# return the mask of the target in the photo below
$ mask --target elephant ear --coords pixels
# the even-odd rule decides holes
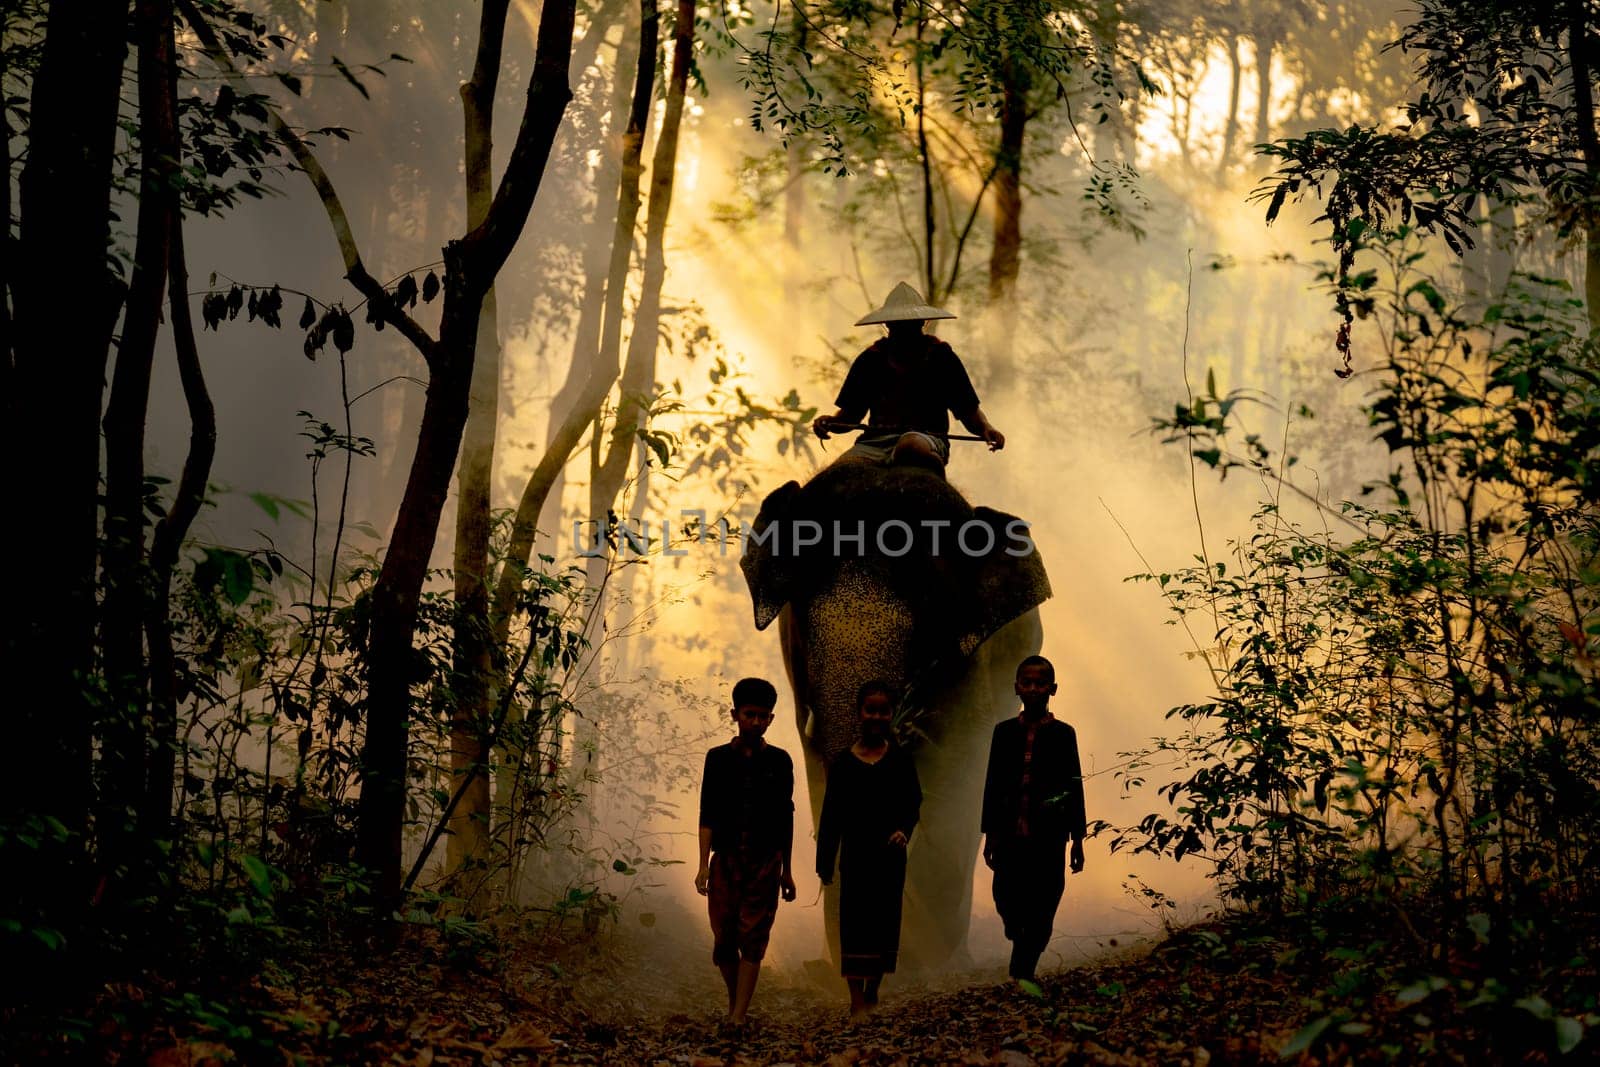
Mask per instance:
[[[769,544],[761,536],[772,523],[783,521],[792,511],[801,492],[799,482],[789,481],[767,496],[752,527],[753,537],[747,538],[740,565],[752,598],[755,625],[758,631],[765,630],[779,614],[792,597],[798,581],[798,562],[792,552],[786,556],[774,554]]]
[[[974,518],[987,524],[994,533],[994,549],[976,561],[973,594],[955,640],[962,656],[971,655],[985,640],[1008,623],[1050,598],[1052,590],[1041,556],[1028,531],[1028,524],[1014,516],[991,508],[980,506],[974,509]]]

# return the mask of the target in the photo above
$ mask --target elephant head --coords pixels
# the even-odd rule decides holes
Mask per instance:
[[[1037,606],[1052,594],[1042,562],[1022,522],[1001,512],[973,507],[939,475],[908,467],[838,464],[820,473],[804,489],[791,481],[766,498],[740,561],[750,589],[758,630],[778,620],[805,755],[814,819],[820,811],[826,764],[855,740],[855,693],[863,681],[884,677],[908,692],[896,722],[901,741],[912,746],[924,792],[923,816],[909,858],[903,941],[907,963],[938,966],[963,948],[970,909],[984,763],[993,723],[1015,710],[1012,682],[1016,664],[1042,644]]]

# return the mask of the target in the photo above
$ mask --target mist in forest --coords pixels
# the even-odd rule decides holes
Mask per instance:
[[[989,304],[994,190],[971,158],[995,138],[993,111],[959,109],[943,85],[926,100],[943,179],[935,208],[940,303],[959,316],[936,327],[967,363],[991,421],[1008,436],[1003,452],[957,442],[947,476],[969,499],[1027,519],[1055,591],[1039,612],[1060,688],[1052,709],[1077,727],[1091,818],[1124,827],[1159,809],[1160,762],[1141,771],[1147,787],[1126,791],[1122,773],[1175,706],[1202,698],[1212,685],[1202,654],[1213,635],[1173,625],[1158,586],[1128,577],[1222,559],[1267,487],[1244,471],[1223,479],[1150,431],[1151,420],[1204,391],[1244,390],[1243,421],[1295,464],[1298,485],[1331,500],[1386,472],[1357,409],[1363,379],[1337,379],[1336,321],[1319,282],[1314,208],[1290,205],[1270,229],[1252,193],[1269,167],[1250,145],[1318,126],[1392,120],[1406,61],[1380,47],[1393,36],[1399,6],[1360,4],[1303,12],[1266,4],[1195,14],[1190,5],[1164,4],[1124,28],[1159,93],[1130,92],[1106,122],[1047,101],[1030,124],[1021,185],[1020,262],[1007,308]],[[692,541],[663,557],[658,539],[696,511],[748,524],[766,493],[829,462],[849,441],[818,444],[799,413],[829,411],[849,360],[879,333],[850,325],[903,280],[923,288],[920,174],[908,126],[850,144],[851,174],[829,174],[823,138],[754,131],[739,56],[716,31],[753,32],[738,7],[706,12],[685,104],[666,248],[657,381],[666,396],[648,426],[671,437],[672,458],[624,486],[614,510],[643,520],[657,540],[649,556],[620,553],[608,581],[602,640],[568,695],[594,713],[573,724],[565,758],[588,767],[587,799],[547,856],[529,861],[518,902],[551,908],[572,886],[592,882],[615,896],[622,938],[711,945],[693,885],[697,777],[705,749],[729,738],[728,691],[745,674],[773,679],[781,697],[769,739],[801,759],[775,628],[757,634],[735,550]],[[306,567],[330,546],[346,456],[307,459],[318,420],[342,430],[344,407],[372,453],[351,458],[344,567],[387,543],[416,437],[426,369],[401,338],[357,321],[358,342],[343,362],[331,347],[308,360],[299,333],[231,320],[201,338],[221,430],[211,482],[220,490],[195,531],[200,542],[250,549],[267,543]],[[308,76],[301,95],[274,94],[297,127],[347,127],[315,138],[375,277],[384,282],[439,270],[442,241],[465,228],[458,87],[472,73],[470,4],[265,5],[296,39]],[[570,105],[524,235],[495,286],[502,362],[491,506],[511,509],[552,434],[552,407],[568,373],[591,249],[611,245],[619,122],[637,55],[638,15],[613,2],[579,13]],[[189,230],[194,290],[277,285],[354,307],[321,206],[298,173],[269,174],[275,193]],[[1110,831],[1089,841],[1087,871],[1070,879],[1046,963],[1070,963],[1203,915],[1216,904],[1204,865],[1109,853]],[[794,865],[801,899],[780,909],[771,956],[782,968],[825,956],[803,773],[797,783]],[[495,135],[496,166],[505,163],[533,50],[538,5],[513,5]],[[573,525],[590,519],[588,447],[569,463],[558,508],[546,508],[535,551],[579,567]],[[174,475],[188,428],[172,361],[158,359],[148,443],[150,470]],[[980,862],[970,944],[975,963],[993,965],[1005,951]],[[453,494],[432,555],[433,567],[452,565]],[[647,194],[663,104],[657,92],[642,154]],[[955,275],[952,244],[980,187],[985,191]],[[735,426],[746,401],[780,415]],[[629,332],[639,283],[635,269],[622,330]]]

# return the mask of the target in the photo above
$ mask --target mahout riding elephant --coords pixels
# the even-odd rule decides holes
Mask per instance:
[[[1052,594],[1044,567],[1025,525],[1008,514],[970,504],[938,474],[911,467],[840,463],[819,473],[803,488],[792,481],[767,496],[740,560],[750,590],[758,631],[777,619],[801,737],[815,827],[825,789],[825,766],[855,740],[857,690],[864,681],[883,677],[908,694],[896,719],[896,734],[913,752],[924,794],[921,818],[908,859],[901,956],[909,970],[964,961],[987,748],[995,723],[1015,711],[1014,674],[1018,662],[1043,644],[1038,605]],[[828,941],[836,952],[837,894],[831,885],[825,895]]]

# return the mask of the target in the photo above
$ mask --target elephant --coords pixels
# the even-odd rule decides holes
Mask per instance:
[[[776,619],[804,755],[814,826],[820,817],[827,764],[855,741],[857,688],[868,679],[884,678],[906,692],[895,721],[896,736],[911,748],[924,794],[921,822],[909,848],[901,959],[911,971],[967,962],[965,944],[971,909],[984,769],[994,724],[1015,710],[1014,673],[1019,660],[1040,650],[1043,635],[1037,607],[1052,594],[1042,560],[1020,519],[970,503],[938,473],[907,466],[836,464],[813,477],[804,488],[791,481],[766,497],[740,557],[759,631]],[[837,952],[837,892],[830,886],[824,907],[829,945]]]

